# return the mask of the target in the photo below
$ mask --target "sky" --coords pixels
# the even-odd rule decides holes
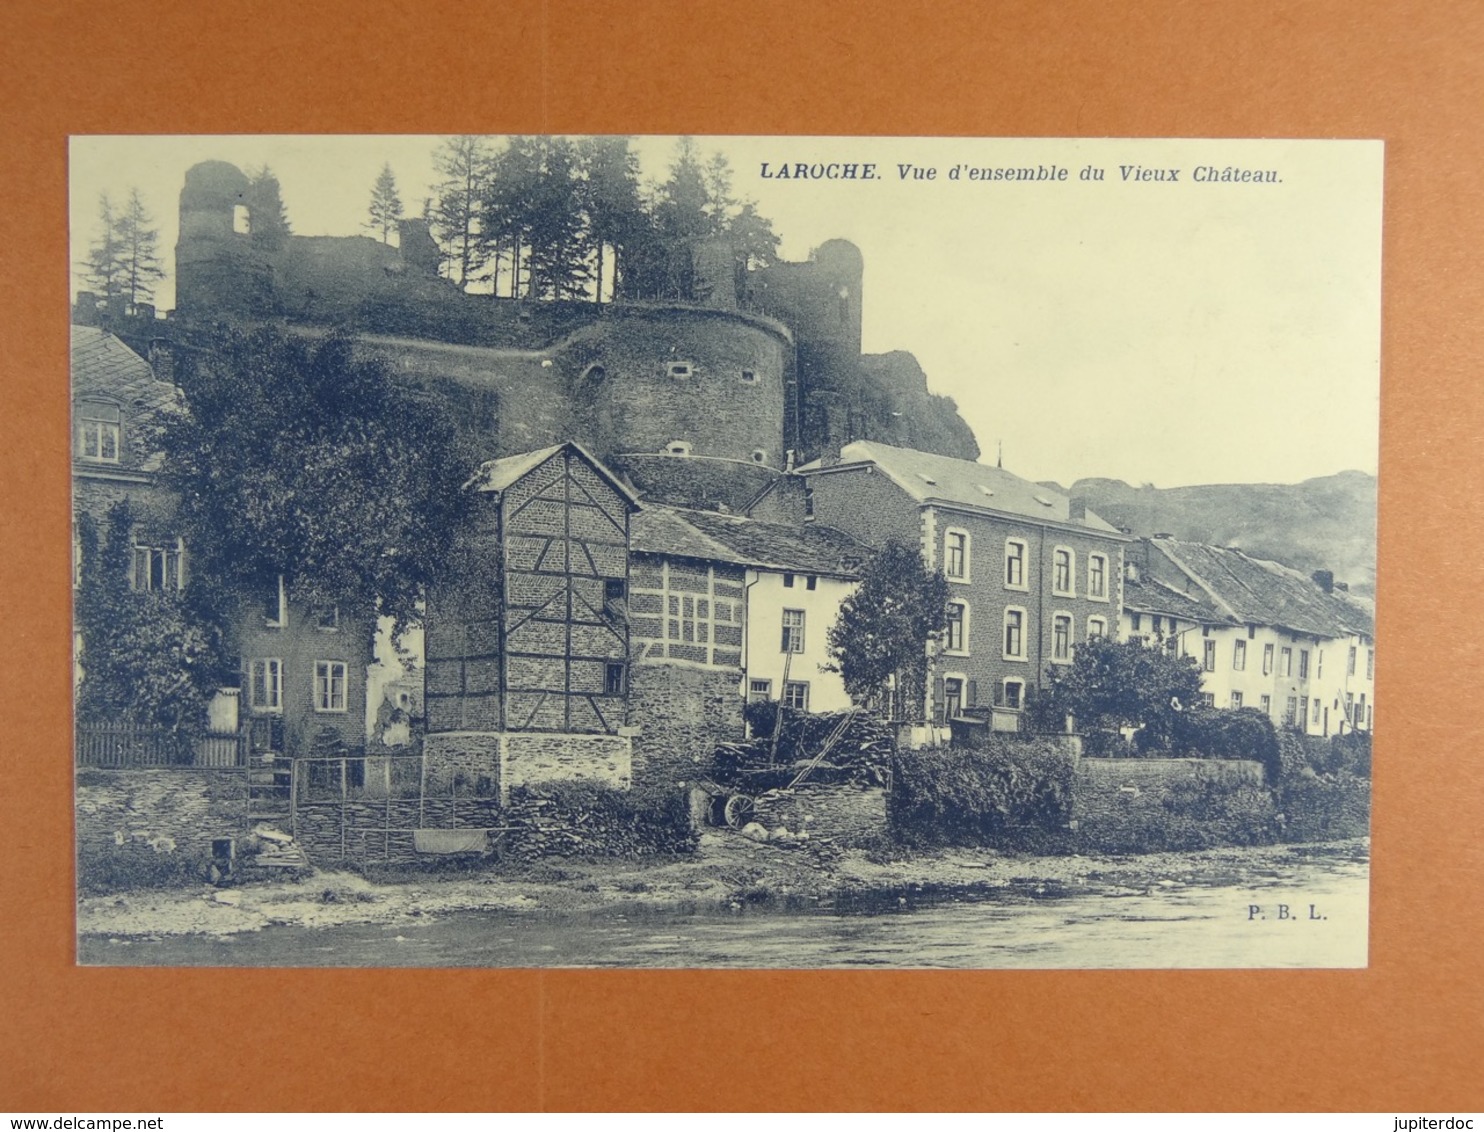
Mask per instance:
[[[910,350],[922,364],[932,391],[953,397],[990,462],[1002,448],[1005,468],[1027,478],[1062,483],[1095,475],[1164,487],[1204,483],[1289,483],[1348,469],[1376,472],[1379,400],[1382,147],[1380,142],[1291,140],[753,138],[697,138],[702,151],[727,154],[738,198],[753,198],[781,237],[783,258],[799,260],[828,238],[849,238],[863,252],[864,351]],[[406,211],[417,215],[436,178],[432,158],[438,137],[369,136],[73,137],[69,201],[74,264],[96,233],[99,194],[121,199],[136,187],[157,224],[167,269],[173,266],[179,192],[188,167],[209,158],[274,170],[296,235],[362,235],[372,185],[384,162],[392,166]],[[663,179],[675,138],[637,138],[645,178]],[[874,179],[779,178],[800,163],[820,170],[874,164]],[[1271,171],[1278,181],[1197,181],[1201,168]],[[988,170],[1044,170],[1041,180],[984,179]],[[156,288],[159,309],[174,306],[173,277]]]

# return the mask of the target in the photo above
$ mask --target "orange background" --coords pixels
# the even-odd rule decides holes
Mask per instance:
[[[752,0],[748,4],[629,0],[621,5],[446,1],[122,5],[17,0],[0,39],[0,353],[5,391],[0,454],[6,553],[0,557],[10,647],[0,653],[5,719],[0,766],[0,1108],[26,1110],[696,1108],[1280,1109],[1455,1110],[1484,1107],[1484,852],[1477,595],[1484,541],[1474,523],[1481,410],[1484,213],[1479,117],[1484,111],[1484,5],[1469,2],[1144,2],[1005,0],[933,4]],[[69,736],[66,143],[68,133],[505,132],[1377,137],[1387,141],[1378,697],[1387,707],[1376,753],[1371,969],[1347,972],[783,973],[112,970],[73,967]]]

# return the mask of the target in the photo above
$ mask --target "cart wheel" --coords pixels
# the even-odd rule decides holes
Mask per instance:
[[[730,795],[725,801],[724,812],[725,825],[734,829],[740,829],[746,825],[753,819],[755,808],[753,799],[745,795]]]

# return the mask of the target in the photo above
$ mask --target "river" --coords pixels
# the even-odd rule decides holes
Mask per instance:
[[[1351,859],[1291,862],[1240,884],[1155,886],[1142,890],[1061,891],[1023,885],[983,892],[889,894],[857,903],[751,903],[726,910],[625,905],[577,914],[462,912],[397,922],[314,927],[279,925],[228,936],[176,935],[134,940],[85,935],[79,942],[79,962],[100,965],[346,967],[937,968],[1128,968],[1365,967],[1367,959],[1368,863]]]

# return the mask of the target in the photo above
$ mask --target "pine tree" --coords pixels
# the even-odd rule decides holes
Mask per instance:
[[[643,239],[649,225],[640,198],[637,155],[631,150],[629,137],[588,137],[579,147],[584,172],[585,204],[590,234],[596,257],[594,300],[602,302],[605,276],[610,278],[610,298],[617,298],[625,290],[628,253],[631,247]],[[607,250],[611,248],[611,260],[604,261]]]
[[[145,208],[138,189],[132,187],[127,203],[117,219],[117,241],[120,264],[120,290],[131,305],[151,301],[153,297],[153,284],[165,276],[158,250],[158,229],[151,226],[153,222]]]
[[[265,165],[250,173],[247,200],[250,218],[250,237],[253,245],[269,252],[278,251],[290,235],[291,231],[278,180],[269,167]]]
[[[537,145],[538,161],[534,195],[530,202],[528,237],[530,248],[530,290],[536,297],[559,299],[584,297],[589,277],[589,235],[583,207],[583,186],[576,148],[569,139],[558,137],[541,138]]]
[[[533,204],[540,175],[539,138],[516,136],[508,139],[506,147],[491,160],[491,179],[485,203],[482,225],[496,243],[495,294],[499,293],[499,261],[501,245],[508,250],[510,265],[509,297],[520,297],[522,289],[522,268],[525,264],[524,254],[533,217]]]
[[[121,293],[122,263],[118,231],[119,217],[107,192],[99,196],[98,230],[95,240],[89,245],[87,257],[81,264],[87,284],[100,298],[111,302]]]
[[[435,188],[436,198],[425,211],[453,278],[461,290],[466,290],[492,258],[494,249],[483,223],[485,204],[490,185],[492,156],[487,138],[473,135],[447,137],[434,152],[434,166],[443,179]]]
[[[374,183],[369,206],[369,219],[365,226],[374,232],[378,232],[383,243],[390,244],[390,234],[396,229],[398,220],[403,216],[403,207],[399,197],[393,172],[387,162]]]

